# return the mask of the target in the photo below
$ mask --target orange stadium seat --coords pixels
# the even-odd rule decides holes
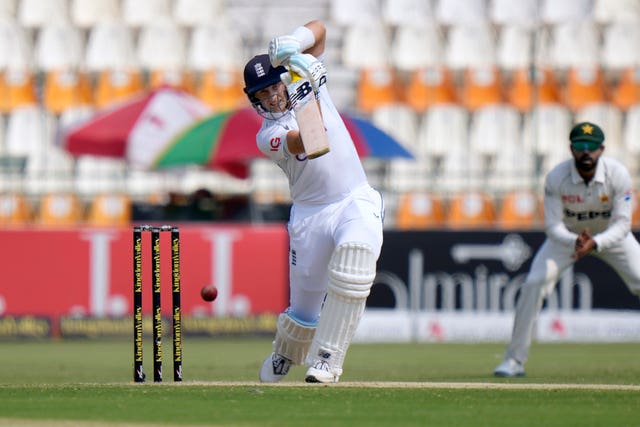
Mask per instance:
[[[32,105],[37,103],[35,80],[33,74],[30,70],[6,70],[0,77],[0,112],[7,113],[18,107],[25,105]]]
[[[635,67],[631,67],[623,70],[619,80],[612,89],[612,93],[611,102],[619,108],[625,111],[633,105],[640,103],[640,68]]]
[[[398,83],[396,73],[389,67],[378,67],[374,68],[363,68],[360,72],[357,89],[357,106],[360,111],[364,113],[370,113],[377,107],[384,105],[398,102],[400,91],[398,88]]]
[[[77,195],[70,193],[66,193],[54,194],[52,193],[43,195],[40,200],[40,204],[38,209],[36,221],[39,225],[46,226],[71,226],[76,225],[82,222],[84,218],[84,210],[82,204]]]
[[[533,92],[533,83],[531,77],[531,70],[527,68],[514,70],[509,84],[506,89],[506,101],[522,112],[528,111],[532,108],[533,104],[556,103],[560,101],[559,87],[551,70],[547,69],[543,70],[536,70],[537,85],[537,91]]]
[[[540,204],[538,196],[532,191],[524,190],[515,190],[509,192],[502,197],[502,202],[498,211],[497,220],[497,225],[505,229],[511,229],[530,228],[540,224],[541,220]]]
[[[94,94],[94,102],[97,108],[102,108],[121,101],[144,91],[145,87],[142,75],[140,71],[131,69],[132,70],[106,70],[102,71],[98,74]]]
[[[443,67],[431,67],[414,70],[409,76],[409,80],[403,89],[403,94],[404,102],[416,111],[421,113],[427,110],[431,106],[435,104],[452,103],[456,103],[456,91],[450,71]]]
[[[94,197],[90,204],[87,216],[87,224],[94,226],[117,226],[126,225],[131,222],[131,212],[132,204],[131,200],[128,196],[120,194],[102,194]]]
[[[640,230],[640,190],[635,191],[632,197],[632,229],[636,230]]]
[[[488,228],[494,226],[496,217],[494,201],[489,195],[481,191],[471,191],[462,191],[453,195],[450,199],[445,222],[446,226],[453,229],[478,228]]]
[[[73,70],[57,70],[45,73],[44,81],[43,102],[45,108],[51,112],[58,114],[69,108],[92,104],[91,86],[87,75]]]
[[[193,94],[194,88],[193,75],[189,72],[178,70],[164,70],[158,69],[150,72],[149,79],[149,88],[154,89],[163,86],[168,86],[188,92]]]
[[[396,227],[400,229],[423,229],[443,226],[445,214],[444,202],[441,197],[434,194],[419,192],[409,192],[401,195],[396,216]]]
[[[598,66],[595,67],[573,67],[568,70],[567,75],[567,79],[564,96],[564,103],[571,109],[575,111],[591,103],[605,102],[605,82],[603,72]]]
[[[460,102],[469,110],[474,110],[483,106],[500,103],[503,99],[502,79],[499,70],[494,67],[487,68],[483,67],[466,68],[463,74],[461,96]]]
[[[196,86],[195,93],[197,97],[215,111],[227,111],[236,109],[244,105],[248,102],[247,98],[243,90],[244,85],[242,76],[239,71],[215,70],[210,70],[202,73]]]
[[[25,225],[31,223],[32,219],[32,206],[25,196],[18,194],[0,194],[0,226],[10,226]]]

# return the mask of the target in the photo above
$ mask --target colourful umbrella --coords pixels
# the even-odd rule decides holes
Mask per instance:
[[[412,154],[405,149],[399,142],[369,121],[355,116],[342,113],[341,115],[346,126],[353,140],[360,157],[369,157],[386,159],[395,158],[402,158],[413,159]]]

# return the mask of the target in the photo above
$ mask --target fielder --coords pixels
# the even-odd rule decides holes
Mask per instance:
[[[601,129],[593,123],[583,122],[574,126],[570,133],[572,159],[562,162],[549,172],[545,180],[544,211],[547,238],[533,259],[531,269],[521,288],[517,305],[511,341],[506,349],[504,361],[493,371],[495,376],[504,377],[525,376],[524,364],[527,360],[531,342],[534,322],[544,297],[552,291],[562,273],[576,261],[587,255],[597,256],[611,266],[620,276],[633,294],[640,295],[640,245],[631,233],[632,191],[630,175],[626,168],[616,160],[601,155],[605,148],[603,144],[605,137]]]
[[[327,90],[326,70],[322,64],[326,32],[323,22],[311,21],[288,35],[277,37],[270,42],[268,55],[257,55],[248,62],[244,69],[245,91],[255,109],[265,118],[256,139],[259,149],[276,163],[288,177],[292,204],[288,226],[290,241],[289,257],[290,279],[290,306],[279,316],[272,353],[264,361],[258,374],[262,382],[277,382],[286,376],[291,365],[309,365],[305,378],[307,382],[333,383],[339,380],[347,350],[361,318],[376,272],[376,263],[380,253],[383,237],[383,202],[380,194],[370,187],[352,140]],[[292,86],[286,66],[310,81],[316,94],[330,146],[328,153],[312,160],[307,159],[287,90]]]

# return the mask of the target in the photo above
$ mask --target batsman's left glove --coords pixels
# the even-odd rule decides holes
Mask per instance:
[[[301,52],[301,42],[296,37],[289,35],[285,35],[283,36],[277,37],[271,40],[269,44],[268,52],[271,64],[275,67],[286,64],[290,57]]]
[[[325,83],[327,71],[323,63],[311,54],[295,54],[289,58],[288,66],[290,70],[308,80],[312,85],[314,92],[318,92],[320,86]]]

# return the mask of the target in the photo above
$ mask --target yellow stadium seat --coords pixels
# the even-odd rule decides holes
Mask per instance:
[[[632,106],[640,103],[640,69],[633,67],[624,69],[619,80],[612,89],[612,97],[611,102],[619,108],[623,110],[627,110]]]
[[[453,195],[449,200],[445,225],[450,228],[455,229],[480,228],[488,228],[494,226],[496,217],[494,201],[489,195],[481,191],[471,191],[462,191]]]
[[[129,70],[106,70],[102,71],[98,74],[94,94],[94,102],[97,108],[107,107],[115,103],[120,102],[144,91],[145,85],[140,70],[131,69]]]
[[[0,194],[0,227],[26,225],[32,223],[32,206],[25,196],[20,194]]]
[[[597,67],[573,67],[567,71],[567,79],[564,96],[564,102],[570,109],[575,111],[592,103],[597,103],[604,102],[606,93],[604,76],[602,70]]]
[[[493,67],[476,67],[474,68],[468,68],[464,71],[463,76],[461,95],[461,103],[468,109],[472,111],[483,106],[501,103],[503,100],[503,91],[501,75],[498,69]]]
[[[215,70],[210,70],[202,73],[196,86],[195,94],[198,98],[217,112],[228,111],[235,110],[244,106],[249,102],[243,90],[244,84],[243,78],[239,71]]]
[[[433,68],[419,69],[411,72],[408,83],[403,87],[403,94],[404,102],[418,112],[424,112],[434,104],[455,103],[457,97],[455,87],[449,70],[445,68]]]
[[[87,75],[73,70],[56,70],[45,73],[44,84],[43,102],[46,109],[54,113],[59,114],[68,109],[84,105],[92,105],[91,86]]]
[[[383,105],[395,103],[400,101],[399,96],[401,92],[398,87],[398,81],[395,72],[389,67],[378,67],[374,68],[363,68],[360,72],[357,88],[357,106],[360,111],[367,114],[372,112],[375,108]]]
[[[18,107],[26,105],[33,105],[37,103],[36,88],[33,73],[27,70],[7,70],[0,75],[0,112],[4,113],[8,113]]]
[[[515,190],[504,195],[498,212],[497,225],[505,229],[510,229],[531,228],[541,224],[541,213],[539,197],[533,191],[523,190]]]
[[[46,226],[72,226],[80,224],[84,219],[84,210],[82,204],[77,195],[70,193],[53,193],[43,195],[40,200],[36,221],[39,225]]]
[[[411,192],[401,195],[396,216],[396,227],[400,229],[420,229],[440,227],[443,226],[445,215],[444,202],[441,197],[433,194],[418,192]]]
[[[90,204],[87,216],[87,224],[94,226],[119,226],[128,225],[131,221],[131,212],[132,204],[131,200],[128,196],[120,194],[104,194],[95,196]]]

